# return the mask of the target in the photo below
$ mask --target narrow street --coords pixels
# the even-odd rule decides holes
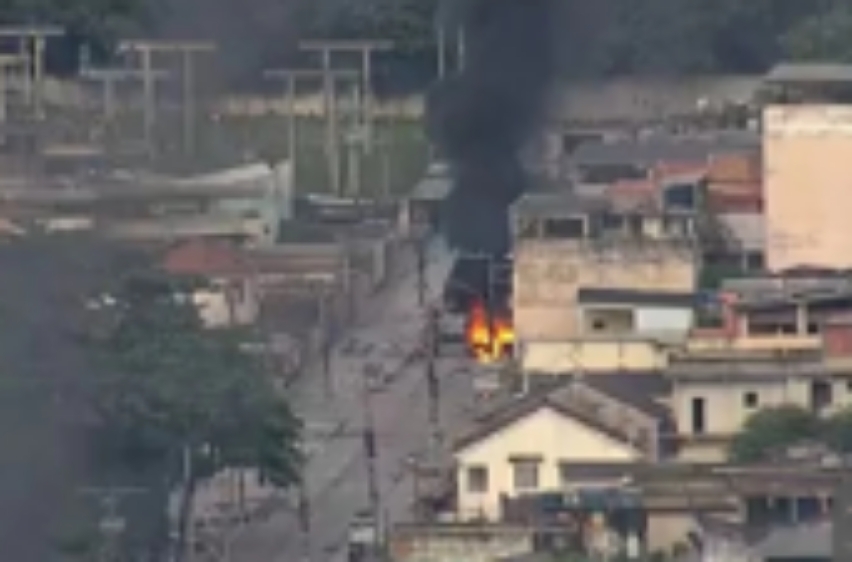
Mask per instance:
[[[310,557],[312,561],[344,560],[347,525],[357,512],[368,508],[368,471],[362,436],[365,420],[363,374],[368,365],[375,365],[390,375],[387,384],[372,395],[372,409],[377,438],[377,474],[383,509],[391,522],[404,518],[411,507],[413,487],[408,460],[412,454],[422,454],[429,445],[430,433],[427,382],[422,361],[405,362],[405,358],[419,344],[425,316],[417,303],[417,275],[411,271],[386,291],[365,315],[369,319],[350,333],[332,354],[330,386],[320,372],[299,381],[293,388],[293,407],[306,423],[306,445],[310,457],[306,471],[307,490],[311,510]],[[231,557],[232,562],[293,562],[305,559],[305,542],[295,510],[281,510],[265,521],[244,527],[232,540]],[[465,359],[442,359],[437,367],[441,383],[441,418],[445,433],[458,426],[466,408],[472,400],[472,385],[467,377],[451,374],[465,364]],[[430,299],[437,299],[452,263],[452,254],[436,244],[430,253],[427,274]]]

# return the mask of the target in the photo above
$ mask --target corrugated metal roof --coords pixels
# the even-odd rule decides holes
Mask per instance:
[[[779,63],[766,75],[765,81],[769,83],[818,82],[848,82],[852,83],[852,65],[832,63]]]
[[[766,238],[765,233],[765,219],[763,215],[759,213],[730,213],[718,215],[718,219],[729,231],[741,245],[742,249],[749,251],[762,251],[765,247]]]

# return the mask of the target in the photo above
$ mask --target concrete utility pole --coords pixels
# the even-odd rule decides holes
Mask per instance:
[[[348,191],[358,202],[361,198],[361,158],[366,140],[364,136],[365,132],[360,126],[360,118],[358,109],[361,103],[360,87],[356,83],[353,88],[351,102],[352,107],[349,126],[346,137],[347,145],[347,166],[348,172],[347,177]]]
[[[443,22],[439,21],[436,25],[437,62],[437,72],[439,80],[444,80],[446,73],[446,60],[447,56],[446,47],[446,36]]]
[[[5,124],[8,119],[9,110],[8,97],[9,86],[14,70],[21,68],[26,64],[26,60],[17,55],[0,55],[0,123]]]
[[[428,393],[430,408],[429,420],[431,432],[433,451],[437,453],[440,449],[443,439],[440,415],[440,383],[437,373],[436,364],[440,346],[439,333],[439,311],[437,307],[432,307],[427,311],[425,331],[425,374],[428,385]]]
[[[330,80],[334,91],[334,82],[338,79],[359,79],[359,73],[354,70],[337,70],[291,69],[272,69],[264,72],[266,78],[276,80],[283,80],[286,84],[288,131],[288,156],[293,170],[294,184],[297,171],[297,160],[298,132],[296,110],[296,99],[298,80],[311,80],[322,79],[325,87]],[[338,151],[332,145],[338,140],[336,132],[332,138],[327,135],[325,146],[327,156]],[[334,173],[334,167],[330,165],[330,179],[337,194],[337,186]],[[339,173],[339,160],[336,165]],[[330,114],[327,113],[327,123]],[[332,132],[337,130],[333,127]]]
[[[156,109],[156,99],[153,62],[154,53],[180,54],[181,58],[183,82],[183,143],[185,154],[194,154],[196,138],[197,96],[195,81],[195,57],[200,54],[214,52],[217,47],[213,42],[184,41],[136,40],[122,42],[119,47],[120,51],[138,53],[141,60],[141,70],[143,74],[144,98],[144,132],[146,145],[152,154],[154,150],[154,133]]]
[[[120,83],[144,79],[144,73],[139,70],[120,68],[82,68],[79,76],[86,80],[100,83],[102,87],[102,108],[104,121],[111,130],[118,115],[118,95],[117,90]],[[164,71],[153,72],[155,81],[164,79],[168,77],[168,73]]]
[[[315,40],[300,43],[300,49],[322,53],[323,69],[331,69],[331,53],[360,53],[363,84],[362,101],[362,113],[367,136],[367,142],[366,149],[369,154],[372,149],[374,108],[374,100],[372,84],[372,73],[373,53],[383,51],[390,51],[393,47],[393,43],[388,40],[343,40],[319,41]]]
[[[319,310],[318,312],[319,316],[321,354],[322,362],[324,388],[326,397],[331,399],[334,395],[334,385],[332,380],[331,361],[332,344],[329,329],[328,292],[324,288],[320,293],[318,300]]]
[[[426,257],[427,245],[427,235],[425,231],[418,234],[417,240],[415,241],[416,249],[415,247],[417,266],[417,285],[418,305],[422,307],[425,303],[428,286],[426,277],[427,255]]]
[[[457,64],[458,72],[463,72],[466,66],[466,53],[467,49],[466,42],[466,32],[463,24],[461,24],[458,30],[457,41]]]
[[[379,531],[382,512],[377,470],[378,462],[377,440],[376,438],[372,396],[372,386],[371,381],[380,374],[381,366],[369,364],[364,367],[363,378],[364,435],[364,448],[368,472],[368,497],[374,523],[376,527],[376,542],[379,542]]]
[[[26,71],[23,76],[25,97],[33,110],[34,117],[39,120],[44,119],[44,80],[45,76],[44,67],[45,49],[47,39],[64,35],[64,29],[54,26],[12,26],[8,27],[0,27],[0,38],[12,38],[18,41],[20,59],[26,60]]]

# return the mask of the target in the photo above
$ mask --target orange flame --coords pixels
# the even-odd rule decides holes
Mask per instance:
[[[472,354],[479,363],[494,363],[506,357],[515,341],[514,332],[509,320],[504,317],[497,317],[490,319],[487,310],[481,302],[477,302],[470,311],[466,335],[467,343]]]

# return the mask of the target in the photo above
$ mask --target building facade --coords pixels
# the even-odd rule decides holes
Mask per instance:
[[[457,510],[459,518],[467,520],[500,520],[505,500],[550,491],[569,491],[589,485],[589,480],[572,469],[580,465],[624,465],[641,460],[657,460],[662,453],[660,441],[664,410],[650,400],[630,400],[632,392],[615,393],[601,385],[576,381],[543,390],[534,390],[521,399],[498,405],[484,416],[458,442],[455,449],[457,472]],[[619,378],[618,385],[633,390],[631,383]],[[602,485],[596,477],[593,484]]]
[[[693,242],[694,217],[687,213],[611,209],[606,202],[573,200],[562,194],[528,196],[513,209],[514,258],[512,309],[517,341],[523,342],[568,340],[583,335],[584,316],[578,302],[580,290],[590,288],[684,293],[693,291],[696,283],[696,262]],[[662,317],[649,311],[644,318],[651,322]]]
[[[758,338],[745,336],[732,340],[717,340],[711,345],[692,345],[670,360],[667,375],[672,381],[671,409],[677,425],[683,459],[696,462],[720,462],[725,460],[727,443],[739,432],[750,416],[765,408],[786,405],[796,405],[820,415],[827,415],[852,405],[852,364],[849,360],[849,330],[844,331],[840,326],[822,336],[777,336]]]
[[[852,157],[852,105],[803,104],[769,106],[764,110],[763,135],[766,230],[766,259],[768,270],[779,271],[800,267],[816,267],[830,269],[852,269],[852,255],[848,250],[852,245],[852,223],[840,202],[849,194],[845,163]]]

